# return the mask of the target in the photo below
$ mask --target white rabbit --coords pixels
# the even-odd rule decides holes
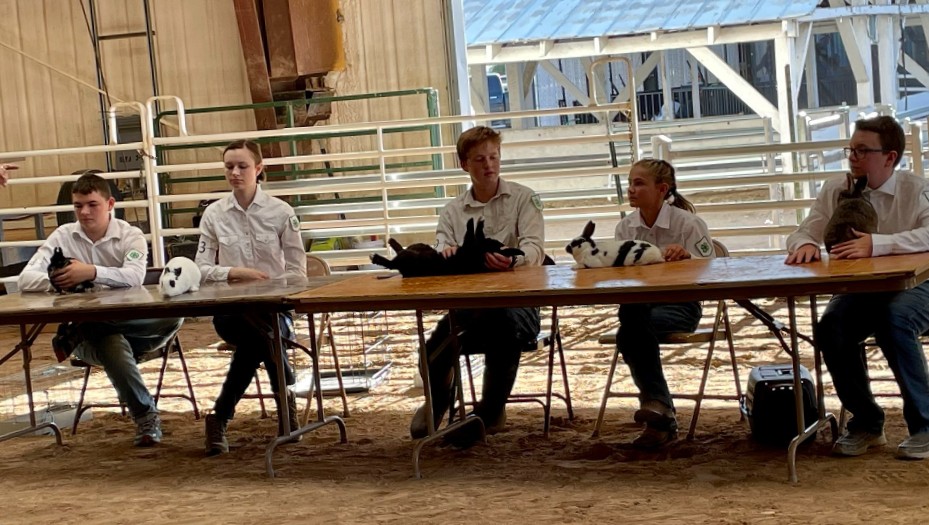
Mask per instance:
[[[646,265],[664,262],[663,254],[658,247],[645,241],[635,240],[610,240],[597,242],[592,239],[595,225],[591,220],[585,227],[581,236],[574,239],[566,247],[566,251],[573,256],[576,262],[573,269],[616,266]]]
[[[201,279],[201,273],[199,267],[191,260],[185,257],[173,257],[166,265],[161,276],[159,284],[159,288],[163,296],[173,297],[188,292],[198,292]]]

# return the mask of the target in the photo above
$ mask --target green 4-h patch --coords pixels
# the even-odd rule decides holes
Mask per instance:
[[[543,208],[543,203],[540,196],[536,193],[534,193],[531,198],[532,203],[538,210],[542,210]]]
[[[133,249],[126,254],[126,260],[131,261],[135,261],[140,259],[144,257],[144,256],[140,251]]]
[[[289,218],[289,222],[290,228],[294,231],[299,231],[300,227],[300,222],[297,216],[292,216]]]
[[[707,257],[713,253],[713,249],[712,245],[706,236],[704,236],[694,245],[699,254],[704,257]]]

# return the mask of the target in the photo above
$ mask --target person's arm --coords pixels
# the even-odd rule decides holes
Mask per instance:
[[[454,235],[454,228],[452,224],[450,207],[446,206],[441,213],[438,221],[436,233],[436,243],[435,248],[438,252],[442,252],[449,248],[458,248],[458,243]]]
[[[7,183],[11,174],[10,172],[19,168],[13,164],[5,164],[0,164],[0,187],[4,187]]]
[[[306,277],[306,265],[307,257],[303,242],[302,236],[299,226],[299,220],[294,214],[286,218],[287,223],[284,228],[280,238],[285,260],[285,278],[292,277]]]
[[[214,215],[214,211],[208,207],[201,220],[200,227],[200,237],[195,262],[200,269],[202,277],[202,281],[228,281],[231,267],[218,266],[217,262],[217,258],[219,250],[219,242],[213,225]]]
[[[47,269],[54,251],[54,247],[60,245],[60,230],[55,230],[45,242],[30,259],[23,271],[19,275],[17,283],[19,290],[26,292],[43,292],[53,290],[48,275]]]
[[[94,283],[112,288],[122,288],[142,286],[146,271],[148,252],[147,244],[141,231],[137,228],[131,228],[130,232],[121,240],[122,256],[121,266],[115,267],[95,265],[96,277],[92,279]]]
[[[831,216],[831,208],[830,204],[834,199],[833,193],[828,187],[828,181],[823,186],[807,217],[800,225],[797,230],[787,237],[787,251],[792,254],[805,245],[811,245],[818,250],[823,241],[825,228]]]
[[[544,224],[541,201],[535,193],[527,193],[518,201],[517,218],[518,248],[525,253],[525,257],[516,257],[516,266],[526,265],[531,266],[540,266],[544,259]]]
[[[872,251],[871,256],[879,256],[895,254],[916,253],[929,251],[929,184],[923,182],[921,186],[912,192],[914,194],[909,198],[917,198],[913,214],[916,227],[910,230],[891,234],[871,234]]]
[[[681,233],[682,245],[685,250],[694,258],[710,258],[715,257],[715,252],[707,225],[701,218],[694,216],[684,226]]]

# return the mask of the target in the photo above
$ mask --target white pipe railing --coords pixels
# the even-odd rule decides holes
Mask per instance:
[[[519,139],[505,141],[504,156],[526,158],[503,166],[507,180],[522,181],[537,190],[550,205],[543,213],[550,232],[546,247],[558,247],[577,232],[567,233],[572,224],[587,220],[616,221],[631,208],[610,201],[612,177],[626,175],[630,163],[638,158],[637,124],[613,123],[604,116],[630,110],[630,104],[618,104],[445,117],[189,136],[182,101],[169,97],[177,106],[180,137],[155,137],[151,123],[152,99],[147,105],[133,104],[143,122],[143,140],[131,143],[3,153],[4,158],[137,151],[142,152],[142,170],[101,174],[108,179],[142,178],[148,191],[146,200],[119,202],[118,208],[147,208],[154,264],[164,264],[164,238],[198,234],[194,227],[163,227],[162,206],[178,203],[219,199],[229,192],[203,192],[161,194],[161,177],[170,173],[172,183],[183,183],[184,174],[223,169],[220,161],[172,164],[169,152],[163,165],[155,158],[158,146],[197,147],[206,143],[261,138],[281,139],[330,137],[341,132],[364,133],[368,150],[307,154],[265,159],[266,166],[355,162],[371,164],[369,173],[266,183],[265,192],[275,196],[306,196],[332,194],[363,193],[375,200],[361,207],[342,198],[321,206],[319,212],[301,212],[317,205],[298,206],[305,239],[359,235],[389,236],[434,231],[438,211],[451,197],[424,195],[397,196],[396,192],[427,188],[464,188],[470,177],[458,168],[403,171],[387,168],[394,159],[441,158],[456,151],[454,145],[441,143],[433,146],[391,147],[393,134],[420,133],[432,126],[556,115],[601,114],[601,125],[557,128],[558,134],[573,133],[559,138],[541,129],[534,136],[522,132]],[[825,156],[847,145],[846,140],[805,141],[789,144],[778,143],[762,119],[740,119],[738,126],[740,133],[761,123],[764,143],[729,145],[724,137],[708,142],[695,133],[692,125],[667,125],[665,134],[650,137],[653,155],[679,165],[679,183],[683,193],[763,186],[773,188],[768,200],[752,202],[718,202],[696,205],[701,213],[725,213],[770,211],[782,217],[770,224],[713,227],[711,231],[718,236],[769,236],[769,249],[780,249],[779,238],[795,228],[793,211],[809,208],[813,194],[795,199],[791,192],[795,182],[814,188],[816,183],[844,171],[815,169],[810,164],[795,172],[784,172],[779,157],[801,153]],[[907,147],[921,153],[913,157],[913,169],[923,170],[922,122],[909,125]],[[0,215],[37,214],[71,210],[68,205],[3,208]],[[77,179],[76,174],[13,179],[11,185],[64,182]],[[342,250],[332,258],[358,262],[371,253],[385,253],[387,248]],[[804,130],[842,124],[842,116],[818,115],[803,122]],[[620,166],[614,168],[606,151],[610,144],[620,145]],[[676,130],[712,147],[694,147],[674,138]],[[0,247],[37,246],[43,241],[0,241]],[[534,165],[535,161],[550,157],[582,160]],[[727,126],[716,118],[714,125],[722,132]],[[419,144],[422,135],[412,135]]]

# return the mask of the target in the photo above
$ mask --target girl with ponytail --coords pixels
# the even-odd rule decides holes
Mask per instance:
[[[635,422],[646,424],[645,430],[631,443],[636,447],[653,449],[665,446],[677,438],[677,423],[674,406],[662,369],[659,353],[659,335],[671,332],[694,332],[703,313],[699,302],[677,303],[626,304],[619,307],[620,326],[617,338],[617,345],[640,393],[640,409],[634,413]],[[644,159],[635,163],[630,170],[627,193],[630,205],[636,209],[618,224],[615,236],[617,240],[643,240],[659,246],[667,262],[693,258],[714,257],[714,248],[705,222],[695,215],[694,206],[678,192],[674,167],[664,160]]]

